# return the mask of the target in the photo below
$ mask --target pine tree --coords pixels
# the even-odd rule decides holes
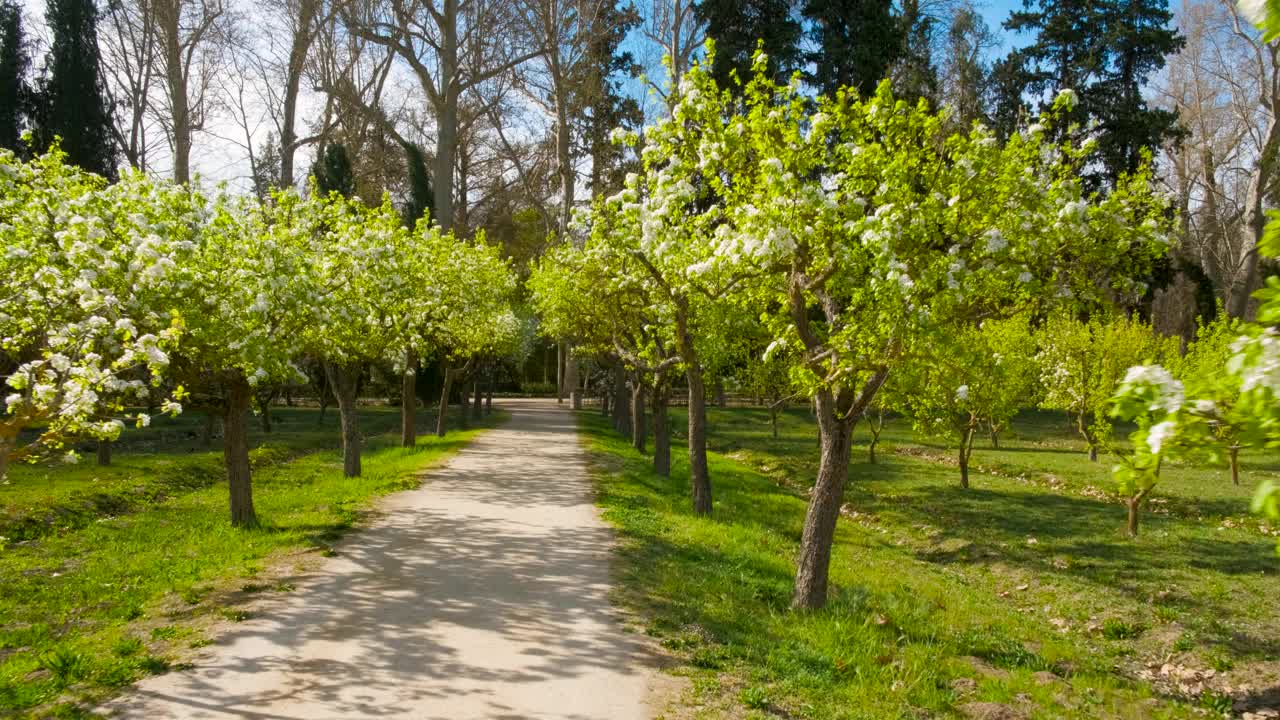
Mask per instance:
[[[936,19],[923,12],[919,0],[903,0],[899,23],[903,44],[901,53],[891,72],[895,96],[914,104],[921,99],[927,100],[935,109],[939,103],[939,79],[932,52]]]
[[[715,41],[716,51],[711,73],[721,88],[738,87],[733,80],[734,75],[744,84],[752,77],[753,55],[759,47],[765,52],[776,80],[783,80],[803,64],[803,54],[799,44],[802,36],[802,29],[790,0],[701,0],[695,7],[696,14],[706,25],[707,36]]]
[[[21,8],[12,0],[0,1],[0,148],[7,148],[21,156],[25,155],[27,149],[21,138],[30,111],[31,93],[27,80],[29,64],[21,20]]]
[[[808,78],[823,94],[833,94],[839,87],[852,86],[863,96],[871,95],[903,52],[904,36],[902,24],[894,14],[892,0],[806,0],[802,13],[812,26],[811,36],[816,49],[806,54],[805,60],[814,67]]]
[[[633,169],[633,160],[625,148],[612,142],[609,136],[614,128],[638,129],[643,121],[643,113],[637,100],[624,90],[625,80],[639,75],[639,67],[631,52],[621,49],[629,31],[640,23],[640,17],[633,7],[613,6],[598,18],[599,31],[594,33],[587,49],[588,61],[583,64],[584,76],[579,83],[577,102],[582,108],[575,114],[581,124],[578,135],[582,138],[586,154],[590,159],[589,189],[594,196],[609,195],[620,189],[626,173]]]
[[[340,142],[329,142],[322,149],[312,168],[312,174],[315,179],[317,191],[322,194],[336,192],[345,197],[354,196],[356,188],[356,181],[352,164],[344,144]]]
[[[1002,131],[1011,132],[1011,123],[1027,95],[1038,97],[1041,105],[1049,102],[1059,89],[1073,89],[1080,99],[1072,119],[1083,127],[1094,122],[1104,169],[1094,179],[1103,184],[1113,183],[1120,174],[1137,169],[1144,148],[1156,150],[1179,132],[1175,113],[1147,106],[1140,90],[1150,77],[1164,67],[1166,57],[1182,48],[1183,39],[1170,24],[1172,17],[1165,0],[1026,0],[1025,10],[1013,13],[1005,24],[1006,30],[1035,33],[1035,42],[1012,52],[997,68],[998,85],[997,112]]]
[[[272,131],[259,149],[258,156],[253,160],[252,175],[255,195],[261,199],[266,199],[273,189],[281,189],[283,185],[280,174],[281,166],[281,149],[279,137]]]
[[[433,213],[433,192],[425,153],[420,146],[412,143],[404,143],[408,176],[408,199],[402,210],[402,220],[406,227],[413,228],[420,218],[430,218]]]
[[[97,36],[97,12],[94,0],[48,0],[46,19],[52,35],[52,43],[46,64],[47,75],[42,82],[39,113],[35,123],[37,147],[42,149],[51,145],[58,136],[70,162],[114,181],[117,167],[111,114],[102,77]]]

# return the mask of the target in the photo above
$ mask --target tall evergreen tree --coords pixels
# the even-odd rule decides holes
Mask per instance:
[[[403,223],[410,228],[414,227],[419,219],[425,217],[430,218],[433,212],[433,192],[425,153],[421,147],[413,143],[405,142],[403,146],[406,154],[406,162],[408,174],[408,198],[401,212]]]
[[[317,191],[324,195],[335,191],[345,197],[354,196],[356,189],[356,179],[351,161],[344,144],[336,141],[327,143],[322,149],[312,167],[312,174],[315,179]]]
[[[1072,119],[1083,127],[1094,122],[1104,168],[1095,179],[1105,184],[1113,183],[1119,175],[1137,168],[1144,148],[1156,149],[1178,133],[1176,114],[1167,110],[1148,107],[1140,92],[1144,83],[1165,66],[1166,57],[1182,48],[1183,39],[1172,26],[1167,0],[1025,0],[1025,10],[1014,12],[1004,26],[1009,30],[1035,34],[1032,44],[1013,51],[997,68],[998,88],[997,113],[1004,132],[1012,130],[1011,122],[1027,95],[1047,104],[1059,89],[1073,89],[1080,99]]]
[[[21,138],[30,111],[31,91],[28,81],[29,59],[27,53],[21,18],[21,9],[14,0],[4,0],[0,5],[0,148],[7,148],[20,155],[25,155],[26,148]]]
[[[769,66],[777,80],[782,80],[801,67],[804,59],[800,44],[802,29],[791,0],[701,0],[695,7],[695,13],[706,26],[707,35],[715,41],[716,51],[711,73],[721,88],[732,88],[737,85],[731,81],[735,74],[745,84],[752,76],[752,58],[759,46],[769,57]]]
[[[935,109],[939,103],[939,78],[933,55],[934,32],[937,20],[924,12],[918,0],[903,0],[901,14],[898,18],[903,45],[900,56],[893,67],[891,75],[896,96],[914,104],[921,99],[927,100]]]
[[[893,0],[805,0],[802,14],[812,26],[811,34],[815,49],[805,55],[805,60],[814,67],[808,78],[822,93],[833,94],[839,87],[852,86],[863,96],[872,94],[881,80],[888,76],[891,66],[901,56],[904,45],[903,23],[893,14]]]
[[[97,31],[97,10],[94,0],[48,0],[46,19],[52,35],[52,43],[46,64],[47,75],[42,82],[39,113],[35,123],[37,147],[46,148],[58,136],[70,162],[112,180],[116,177],[116,155],[111,114],[101,70]]]
[[[643,112],[637,100],[625,91],[624,81],[639,75],[639,66],[631,52],[622,49],[622,45],[631,29],[640,23],[640,16],[633,6],[622,7],[615,5],[602,13],[598,21],[599,31],[594,33],[588,47],[588,60],[583,64],[584,76],[579,84],[578,99],[582,109],[576,115],[582,125],[578,134],[582,139],[585,155],[590,158],[589,190],[595,196],[611,194],[621,188],[625,173],[634,167],[626,149],[612,142],[609,134],[616,128],[638,129],[643,121]]]

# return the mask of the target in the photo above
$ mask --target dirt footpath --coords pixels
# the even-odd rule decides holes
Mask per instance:
[[[380,507],[385,512],[369,527],[351,536],[292,592],[220,636],[192,670],[146,679],[126,696],[101,710],[130,718],[356,719],[361,718],[642,720],[650,717],[651,687],[662,682],[641,638],[625,632],[608,599],[610,532],[596,514],[572,416],[551,401],[503,402],[513,417],[503,426],[484,434],[445,465],[430,472],[423,487],[387,497]]]

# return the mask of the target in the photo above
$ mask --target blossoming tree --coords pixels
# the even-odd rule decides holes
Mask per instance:
[[[1125,179],[1105,198],[1086,197],[1077,170],[1089,157],[1092,147],[1055,146],[1045,140],[1044,126],[1034,126],[1002,145],[984,128],[948,137],[944,117],[893,99],[887,84],[865,101],[848,92],[813,103],[799,92],[798,83],[778,87],[764,76],[762,56],[758,74],[744,93],[744,111],[699,68],[688,73],[671,119],[647,134],[645,179],[627,183],[630,194],[644,187],[664,204],[638,207],[645,249],[662,262],[683,265],[682,287],[728,287],[744,308],[763,317],[777,342],[793,347],[806,385],[815,398],[822,453],[798,555],[793,607],[812,610],[825,604],[831,545],[848,472],[852,430],[891,372],[912,356],[950,352],[951,328],[1017,312],[1044,297],[1074,298],[1094,293],[1101,284],[1132,292],[1124,278],[1166,247],[1162,200],[1153,192],[1146,172]],[[1075,100],[1066,92],[1058,100],[1059,109]],[[705,208],[706,197],[717,198],[717,209]]]
[[[199,197],[182,188],[152,181],[140,174],[126,174],[116,185],[65,164],[65,156],[56,149],[25,164],[6,151],[0,151],[0,232],[5,242],[0,254],[0,349],[8,388],[0,421],[0,478],[14,459],[35,459],[61,450],[69,440],[85,437],[112,440],[124,429],[124,404],[147,397],[149,384],[157,384],[170,365],[170,353],[183,331],[183,318],[171,298],[183,285],[175,268],[193,255],[203,213]],[[20,432],[37,427],[37,437],[23,442]],[[128,419],[145,426],[151,419],[143,413]],[[171,413],[181,409],[172,398],[163,406]]]

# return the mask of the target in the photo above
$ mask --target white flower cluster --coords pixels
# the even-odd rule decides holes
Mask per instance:
[[[1133,389],[1148,387],[1156,391],[1148,405],[1149,410],[1173,414],[1182,408],[1184,400],[1184,388],[1181,382],[1173,378],[1167,369],[1159,365],[1129,367],[1117,393],[1129,392]]]

